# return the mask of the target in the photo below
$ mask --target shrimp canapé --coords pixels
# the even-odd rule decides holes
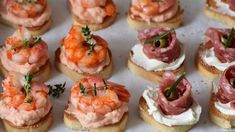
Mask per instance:
[[[3,93],[1,94],[0,103],[0,115],[1,119],[6,120],[10,122],[16,126],[27,126],[32,125],[38,122],[38,121],[49,113],[52,107],[48,97],[48,93],[49,91],[46,85],[40,82],[35,82],[31,81],[33,77],[29,74],[25,75],[25,80],[19,79],[14,79],[14,75],[10,73],[6,79],[2,81]]]
[[[124,86],[117,84],[105,81],[103,78],[95,76],[90,76],[78,81],[77,82],[72,88],[69,102],[68,107],[65,111],[66,112],[71,114],[75,116],[85,128],[97,128],[106,125],[114,124],[120,121],[125,113],[128,111],[127,103],[129,102],[130,94],[127,89],[126,90]]]
[[[6,39],[5,44],[6,45],[1,48],[1,62],[3,66],[7,71],[19,73],[26,75],[27,72],[33,73],[37,72],[40,68],[42,66],[46,64],[49,58],[48,49],[48,47],[46,43],[39,37],[32,36],[28,30],[24,28],[19,28],[14,34]]]
[[[99,24],[104,23],[106,18],[109,17],[115,17],[116,15],[116,7],[112,0],[69,0],[72,12],[74,14],[75,18],[76,19],[74,20],[79,19],[78,21],[80,21],[85,24]]]
[[[91,34],[91,33],[88,27],[81,28],[77,26],[73,26],[70,31],[69,33],[62,41],[61,49],[60,58],[61,63],[65,65],[69,68],[76,71],[76,72],[83,73],[93,74],[98,73],[103,70],[104,67],[110,64],[110,55],[107,42],[99,36]]]

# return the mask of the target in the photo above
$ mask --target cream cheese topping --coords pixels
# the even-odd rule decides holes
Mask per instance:
[[[216,67],[218,70],[223,71],[230,66],[235,65],[235,61],[228,63],[222,63],[215,55],[215,53],[214,48],[210,48],[209,50],[206,50],[202,52],[201,56],[203,60],[207,65]]]
[[[131,59],[136,65],[140,66],[146,70],[149,71],[154,71],[171,70],[175,70],[181,66],[185,59],[185,53],[183,48],[181,46],[181,53],[179,57],[174,62],[168,63],[170,64],[154,59],[150,59],[144,54],[143,49],[143,45],[139,44],[136,44],[132,49],[133,54],[131,58]]]
[[[143,92],[143,96],[148,106],[148,111],[150,115],[152,115],[155,120],[160,123],[168,126],[181,125],[191,125],[196,124],[199,120],[202,109],[200,105],[194,100],[193,105],[186,111],[178,115],[164,115],[158,105],[156,101],[157,99],[157,90],[159,89],[154,89],[150,87]]]
[[[222,113],[226,115],[230,115],[234,116],[235,114],[235,109],[231,108],[231,102],[230,102],[226,104],[221,103],[220,101],[216,101],[215,103],[214,101],[214,104],[217,110],[218,110]],[[218,92],[219,88],[219,78],[215,78],[217,79],[214,79],[213,84],[213,92],[216,94]]]
[[[217,12],[221,13],[222,14],[226,14],[230,16],[235,16],[235,12],[229,8],[229,5],[225,3],[220,0],[214,0],[216,3],[217,8],[212,7],[207,5],[208,7],[209,8],[214,11]]]

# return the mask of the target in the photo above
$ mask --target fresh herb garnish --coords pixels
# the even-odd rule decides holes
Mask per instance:
[[[31,104],[33,100],[31,100],[33,99],[28,97],[26,100],[26,104],[27,103]]]
[[[105,90],[109,89],[108,88],[108,85],[104,79],[103,80]]]
[[[33,100],[29,97],[29,94],[31,90],[31,82],[33,78],[33,76],[28,72],[25,76],[25,83],[23,87],[24,91],[24,94],[26,97],[27,98],[26,103],[30,103],[33,102],[29,100]]]
[[[85,96],[87,95],[87,92],[83,84],[81,83],[79,83],[79,87],[82,94]]]
[[[24,39],[23,42],[24,47],[29,47],[33,46],[39,42],[42,41],[41,37],[34,37],[32,40]]]
[[[227,36],[222,36],[221,40],[225,47],[226,48],[230,48],[232,45],[233,40],[234,38],[233,39],[234,33],[234,28],[232,28],[230,32]]]
[[[96,43],[92,40],[92,36],[94,35],[92,35],[90,30],[88,26],[84,26],[86,27],[82,27],[82,32],[85,38],[85,44],[89,46],[89,52],[88,53],[89,55],[93,52],[96,45]]]
[[[66,82],[62,83],[64,84],[55,84],[54,86],[50,85],[47,85],[47,86],[49,89],[49,95],[56,98],[59,98],[62,93],[64,93],[65,89]]]
[[[173,28],[171,29],[168,31],[167,31],[160,35],[146,40],[145,39],[144,44],[153,43],[151,42],[156,42],[164,38],[174,30]]]
[[[21,4],[34,3],[38,3],[38,0],[17,0],[16,2]]]
[[[177,87],[177,86],[181,81],[182,80],[184,79],[185,75],[185,73],[183,73],[176,81],[176,82],[171,85],[170,88],[165,90],[164,93],[165,91],[165,95],[168,99],[174,91]]]
[[[97,90],[96,83],[94,83],[93,91],[95,96],[97,96]]]

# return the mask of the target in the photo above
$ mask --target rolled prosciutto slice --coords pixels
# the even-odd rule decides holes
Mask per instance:
[[[169,72],[165,72],[163,75],[163,81],[160,85],[160,88],[157,93],[158,95],[157,102],[161,109],[164,114],[169,115],[177,115],[182,113],[187,110],[193,104],[193,100],[191,96],[191,91],[192,87],[188,80],[184,79],[178,84],[174,92],[177,92],[177,96],[174,100],[170,100],[166,97],[165,90],[171,86],[177,80],[177,76],[173,74],[175,73]]]
[[[150,59],[156,59],[163,62],[168,63],[170,63],[177,59],[180,55],[180,46],[178,40],[177,40],[175,31],[170,32],[167,36],[163,38],[166,46],[162,47],[159,47],[159,42],[161,41],[144,44],[145,41],[151,38],[153,38],[161,35],[167,31],[168,31],[168,29],[162,28],[149,28],[151,29],[140,30],[138,33],[138,38],[143,46],[144,47],[143,50],[144,54]]]
[[[224,72],[220,77],[219,84],[219,89],[216,95],[220,102],[224,104],[231,102],[231,107],[235,109],[235,66],[230,66],[232,67],[227,68]]]
[[[206,35],[209,39],[209,43],[214,47],[215,55],[222,63],[229,63],[235,61],[235,31],[233,34],[233,38],[234,38],[232,42],[231,47],[225,47],[224,43],[222,42],[222,38],[227,38],[231,30],[232,29],[221,29],[213,28],[209,28],[206,33]]]

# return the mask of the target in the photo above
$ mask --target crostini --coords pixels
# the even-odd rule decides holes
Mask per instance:
[[[53,120],[52,115],[52,106],[48,94],[49,91],[46,85],[43,83],[35,81],[32,81],[32,76],[29,74],[26,75],[24,79],[18,77],[13,74],[8,74],[8,76],[2,83],[3,91],[0,97],[0,118],[2,119],[4,127],[6,132],[43,132],[47,131],[52,124]]]
[[[212,84],[211,97],[209,104],[209,108],[210,118],[212,122],[222,128],[229,129],[230,129],[235,126],[235,109],[234,105],[235,97],[235,65],[233,66],[231,66],[224,71],[221,75],[221,76],[214,79]]]
[[[32,74],[34,76],[34,80],[41,81],[46,81],[50,78],[51,72],[51,65],[49,59],[48,47],[46,43],[40,37],[36,37],[30,34],[30,33],[26,28],[20,27],[12,36],[8,37],[5,41],[5,45],[0,48],[0,70],[4,77],[7,77],[8,73],[11,72],[16,75],[20,76],[25,75],[28,73]]]
[[[73,23],[74,25],[78,25],[83,27],[87,25],[89,26],[89,27],[92,31],[96,31],[107,27],[109,26],[115,21],[117,13],[116,11],[116,7],[113,1],[114,0],[68,0],[69,6],[70,9],[73,17]]]
[[[6,24],[17,28],[18,26],[22,26],[26,28],[34,35],[39,35],[43,34],[47,31],[48,31],[52,23],[51,16],[51,10],[48,4],[47,5],[47,0],[1,0],[0,3],[0,18],[2,22]]]
[[[75,85],[71,88],[71,92],[67,107],[64,111],[64,122],[66,126],[72,129],[79,130],[85,130],[101,132],[124,132],[127,123],[128,117],[128,104],[130,96],[129,92],[124,86],[104,80],[102,77],[94,76],[90,76],[77,81]]]
[[[205,34],[205,38],[203,44],[200,44],[196,56],[196,65],[199,71],[202,75],[208,79],[212,80],[220,74],[227,68],[232,65],[235,65],[235,33],[234,29],[225,29],[213,28],[209,28]]]
[[[138,39],[140,40],[140,44],[136,44],[131,50],[129,54],[128,64],[128,68],[134,73],[144,78],[153,82],[157,83],[161,82],[163,73],[166,71],[171,71],[177,74],[180,74],[184,72],[184,67],[185,53],[183,44],[182,44],[177,40],[175,31],[172,28],[171,30],[164,28],[151,28],[149,29],[139,30],[138,35]]]
[[[63,39],[61,43],[61,47],[56,50],[55,61],[57,69],[72,79],[76,81],[89,75],[98,75],[103,77],[107,79],[111,76],[112,70],[112,58],[111,51],[109,50],[107,42],[99,36],[91,34],[90,28],[86,26],[82,28],[78,26],[72,26],[72,27],[68,35]]]
[[[157,0],[132,0],[132,2],[130,6],[129,11],[127,18],[127,23],[128,21],[129,26],[135,29],[141,29],[153,27],[157,27],[159,28],[161,27],[176,28],[183,24],[183,9],[181,9],[179,2],[179,0],[163,0],[165,1]]]
[[[142,96],[139,101],[139,112],[142,119],[153,126],[159,131],[176,132],[186,132],[190,130],[199,120],[201,112],[201,106],[192,98],[191,91],[192,87],[190,83],[187,79],[186,80],[183,73],[178,79],[177,76],[171,72],[165,72],[163,76],[163,80],[159,87],[155,88],[149,88],[144,91]]]
[[[235,1],[233,0],[206,0],[206,2],[204,10],[205,14],[210,18],[231,26],[235,26]]]

